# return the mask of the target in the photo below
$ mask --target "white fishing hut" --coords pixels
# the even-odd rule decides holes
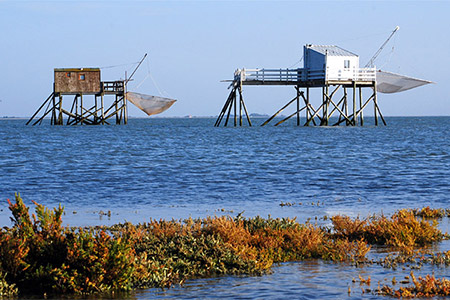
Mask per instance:
[[[297,115],[297,125],[300,125],[300,114],[303,110],[306,118],[305,127],[311,124],[328,126],[330,118],[336,113],[340,115],[335,125],[339,125],[343,123],[347,125],[357,125],[359,119],[363,125],[363,110],[370,101],[374,103],[375,124],[378,123],[377,112],[385,123],[377,105],[376,92],[376,68],[360,68],[358,55],[334,45],[316,45],[306,44],[304,48],[304,67],[295,69],[236,69],[231,85],[233,88],[214,126],[219,126],[226,114],[225,126],[227,126],[232,107],[234,107],[235,127],[238,123],[237,116],[239,114],[239,125],[242,125],[242,109],[244,109],[250,127],[251,123],[242,95],[242,85],[291,85],[295,87],[297,95],[270,118],[261,125],[266,125],[289,105],[296,102],[297,108],[295,112],[275,125],[280,124],[292,117]],[[322,99],[321,104],[318,108],[314,108],[310,101],[310,88],[322,88]],[[370,88],[371,94],[367,99],[363,99],[362,88]],[[349,113],[349,88],[352,92],[352,98],[353,110]],[[237,110],[237,94],[239,94],[239,113]],[[339,90],[343,91],[341,96],[336,95]],[[359,95],[359,106],[357,102],[357,95]]]
[[[313,45],[309,44],[304,46],[304,69],[310,71],[319,71],[326,77],[323,79],[344,80],[356,80],[359,68],[359,56],[351,52],[337,46],[321,45]]]
[[[291,104],[296,103],[296,111],[274,125],[276,126],[296,115],[298,127],[300,123],[300,113],[304,113],[306,119],[304,126],[314,125],[339,125],[343,124],[353,126],[364,124],[363,111],[369,103],[373,103],[374,115],[374,124],[378,126],[378,115],[385,126],[386,124],[377,102],[377,91],[384,93],[394,93],[399,92],[432,82],[423,80],[378,70],[373,65],[374,60],[398,28],[397,26],[388,39],[380,48],[365,67],[360,68],[358,55],[334,45],[316,45],[308,44],[304,46],[303,68],[291,69],[236,69],[233,80],[228,80],[232,89],[214,125],[218,127],[225,116],[225,127],[227,125],[234,106],[234,126],[242,126],[243,109],[250,127],[251,123],[243,98],[242,85],[293,85],[297,95],[261,125],[266,125]],[[310,103],[310,88],[322,88],[322,99],[316,108]],[[329,119],[336,113],[338,118],[331,124]],[[370,91],[364,95],[363,90]]]

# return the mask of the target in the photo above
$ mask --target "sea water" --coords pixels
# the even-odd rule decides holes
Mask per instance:
[[[354,217],[378,213],[390,214],[401,208],[420,208],[426,206],[437,208],[449,208],[450,188],[450,117],[392,117],[386,119],[388,126],[375,126],[367,122],[365,127],[297,127],[292,121],[279,126],[213,127],[215,118],[160,118],[130,119],[127,126],[25,126],[26,120],[0,120],[0,226],[11,226],[7,200],[19,192],[27,205],[32,205],[32,200],[51,208],[60,204],[65,207],[64,224],[72,226],[107,225],[126,221],[141,223],[153,219],[180,219],[220,215],[235,216],[240,213],[244,216],[296,217],[299,222],[316,219],[326,225],[325,217],[342,214]],[[228,277],[188,281],[184,286],[163,291],[155,289],[135,292],[133,298],[207,298],[211,297],[250,298],[283,298],[293,293],[298,298],[348,297],[347,290],[352,278],[363,271],[352,266],[322,262],[307,262],[283,264],[274,268],[272,274],[259,277]],[[381,279],[390,271],[371,266],[367,272]],[[449,230],[448,218],[442,221],[441,228]],[[449,273],[444,269],[433,270],[437,275]],[[448,250],[448,242],[439,246],[441,250]],[[254,124],[260,125],[264,119],[253,119]],[[355,297],[374,297],[359,293]]]

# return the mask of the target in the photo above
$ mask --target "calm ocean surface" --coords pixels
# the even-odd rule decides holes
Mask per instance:
[[[77,127],[25,126],[26,120],[0,120],[0,226],[11,226],[6,198],[14,198],[14,192],[19,192],[26,203],[31,205],[31,200],[52,207],[61,203],[65,208],[64,224],[77,226],[107,224],[129,221],[135,223],[147,221],[151,218],[175,219],[213,215],[236,215],[242,212],[244,216],[296,217],[300,221],[339,214],[366,216],[373,213],[389,214],[401,208],[417,208],[427,206],[449,209],[450,189],[450,117],[407,117],[403,118],[387,118],[388,126],[342,127],[337,128],[297,127],[292,123],[277,127],[269,126],[214,128],[215,119],[203,118],[184,119],[165,118],[130,119],[128,126],[81,126]],[[184,286],[166,290],[145,290],[133,294],[131,298],[205,298],[222,297],[250,299],[286,298],[289,294],[299,298],[370,298],[375,296],[362,293],[359,287],[354,287],[355,295],[347,296],[347,288],[352,285],[351,279],[365,272],[375,278],[393,278],[395,272],[373,266],[366,270],[350,266],[313,261],[308,262],[284,264],[273,269],[273,274],[260,277],[229,277],[189,281]],[[433,270],[436,275],[449,273],[446,268]],[[440,226],[445,230],[450,228],[447,217]],[[436,246],[443,250],[449,250],[449,243]],[[293,206],[279,206],[285,202],[295,203]],[[258,125],[264,120],[255,120]]]

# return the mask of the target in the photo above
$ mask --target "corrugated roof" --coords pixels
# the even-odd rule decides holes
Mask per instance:
[[[311,45],[306,45],[306,47],[320,53],[324,55],[327,54],[330,56],[358,56],[358,55],[334,45],[313,45],[309,44]]]
[[[96,71],[100,71],[100,68],[93,68],[89,67],[91,68],[55,68],[54,71],[57,72],[81,72]]]

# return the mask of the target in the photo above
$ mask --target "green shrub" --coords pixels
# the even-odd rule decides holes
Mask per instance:
[[[12,220],[14,224],[12,228],[4,229],[0,232],[0,267],[7,273],[6,278],[9,282],[14,282],[21,292],[37,294],[69,293],[76,294],[86,294],[119,290],[127,290],[131,288],[131,279],[134,261],[134,253],[130,241],[121,238],[113,239],[103,230],[91,230],[63,228],[61,219],[63,208],[48,210],[43,205],[36,204],[36,215],[30,215],[20,196],[16,195],[14,204],[9,201],[9,207],[13,215]]]

